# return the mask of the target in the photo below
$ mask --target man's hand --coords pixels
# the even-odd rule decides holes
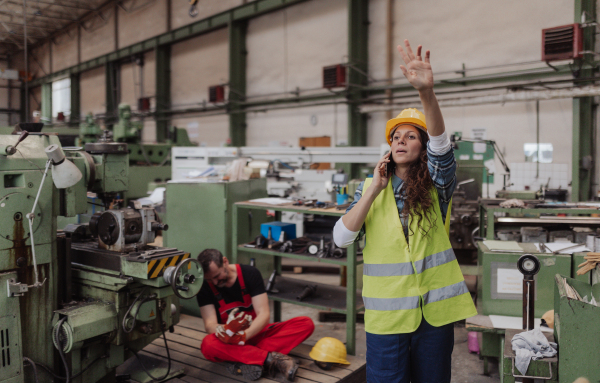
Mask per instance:
[[[234,308],[230,313],[228,317],[227,324],[225,325],[225,329],[230,331],[234,333],[248,329],[252,323],[252,319],[251,315],[245,315],[244,312],[236,313],[240,310],[238,308]]]
[[[246,335],[245,331],[240,331],[235,333],[228,330],[226,328],[227,325],[218,325],[215,334],[216,337],[224,343],[228,344],[237,345],[245,345],[246,339]]]
[[[417,52],[416,57],[413,52],[408,40],[405,40],[406,52],[401,45],[396,46],[407,66],[400,65],[401,70],[407,79],[414,88],[419,91],[430,89],[433,89],[433,75],[430,63],[430,51],[426,51],[424,61],[421,55],[422,46],[420,44],[417,48]]]

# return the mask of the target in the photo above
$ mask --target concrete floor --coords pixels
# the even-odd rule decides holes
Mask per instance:
[[[452,383],[487,383],[500,381],[497,363],[491,362],[489,366],[490,376],[483,375],[483,361],[479,359],[478,355],[469,353],[467,346],[467,332],[464,325],[457,324],[455,328],[455,343],[452,364]],[[318,310],[296,305],[283,303],[282,308],[282,319],[286,320],[298,316],[307,316],[313,319],[315,326],[315,332],[305,343],[313,345],[321,338],[326,336],[333,337],[345,342],[346,338],[346,327],[344,322],[330,323],[318,322]],[[312,274],[308,273],[296,274],[283,272],[285,276],[310,281],[335,285],[339,285],[339,276],[334,274]],[[366,351],[366,335],[364,329],[364,324],[357,324],[357,356],[365,357]]]

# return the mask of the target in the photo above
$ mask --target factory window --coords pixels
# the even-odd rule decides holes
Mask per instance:
[[[71,108],[71,89],[70,78],[64,78],[66,79],[59,80],[52,83],[52,116],[54,120],[59,121],[64,121],[66,117],[70,116]]]
[[[552,163],[553,149],[553,145],[550,143],[539,143],[541,144],[533,143],[525,143],[524,146],[525,161],[529,162]]]

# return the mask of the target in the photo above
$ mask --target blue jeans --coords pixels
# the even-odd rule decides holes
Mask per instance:
[[[373,383],[449,383],[451,379],[451,356],[454,344],[454,323],[438,327],[431,326],[423,317],[421,323],[415,332],[403,334],[379,335],[366,332],[367,348],[367,383]]]

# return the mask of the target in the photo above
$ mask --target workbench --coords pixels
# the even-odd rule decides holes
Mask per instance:
[[[487,206],[480,203],[479,220],[479,235],[489,240],[495,239],[495,230],[500,227],[505,230],[517,230],[524,226],[568,225],[569,226],[596,226],[600,227],[600,217],[592,217],[591,214],[600,214],[600,210],[592,207],[588,208],[504,208],[497,206]],[[558,216],[558,214],[565,214],[568,216]]]
[[[232,231],[232,253],[233,263],[237,263],[239,253],[244,252],[259,256],[273,257],[274,267],[278,275],[275,287],[280,293],[268,293],[268,298],[274,302],[274,321],[281,321],[281,302],[289,303],[314,308],[318,310],[337,312],[346,315],[346,326],[347,336],[346,346],[348,355],[355,355],[356,349],[356,313],[364,310],[363,298],[357,291],[357,276],[356,267],[364,262],[362,256],[357,256],[357,247],[356,242],[347,248],[347,257],[341,258],[321,258],[308,254],[297,254],[280,252],[275,250],[252,248],[245,247],[239,240],[240,236],[238,222],[241,218],[240,210],[249,209],[253,210],[260,209],[275,211],[275,221],[281,221],[281,212],[286,211],[305,214],[323,215],[340,217],[345,214],[345,210],[339,210],[335,208],[323,209],[301,206],[294,206],[293,204],[277,205],[248,201],[244,201],[233,204]],[[346,267],[346,287],[334,286],[309,282],[317,285],[317,292],[315,296],[304,301],[299,301],[295,298],[307,283],[300,282],[296,279],[281,277],[281,257],[300,259],[306,261],[327,263]]]

